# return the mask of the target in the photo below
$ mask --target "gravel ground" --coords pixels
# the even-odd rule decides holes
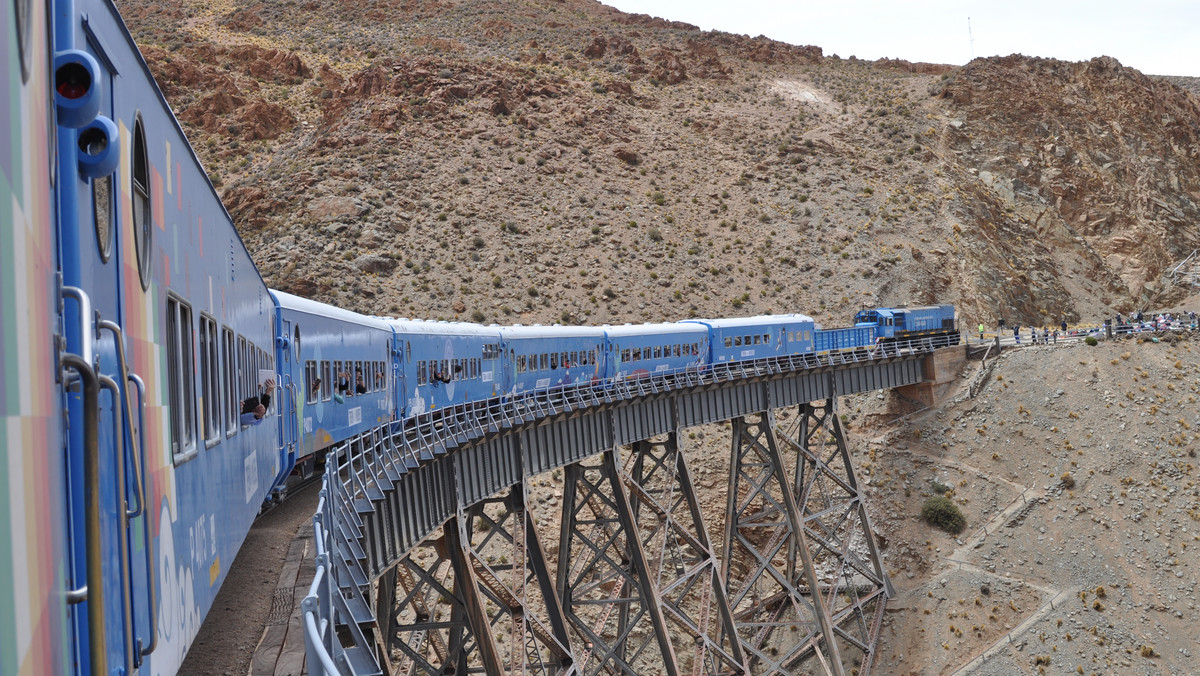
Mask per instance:
[[[297,491],[283,504],[259,518],[252,527],[204,623],[179,672],[188,675],[236,676],[248,673],[256,646],[271,609],[272,598],[291,541],[302,524],[314,515],[319,495],[319,483],[314,483]]]

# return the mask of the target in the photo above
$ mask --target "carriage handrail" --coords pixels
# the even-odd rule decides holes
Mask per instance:
[[[99,471],[99,443],[98,434],[99,412],[99,382],[90,362],[75,354],[66,354],[61,357],[61,366],[77,372],[82,383],[83,405],[85,534],[86,540],[86,586],[67,591],[68,599],[74,603],[88,601],[89,652],[92,670],[97,673],[107,673],[107,649],[103,595],[103,559],[101,547]]]
[[[134,667],[140,665],[140,653],[138,657],[138,664],[135,664],[132,644],[135,631],[133,624],[133,588],[129,557],[129,549],[127,541],[129,532],[128,500],[125,481],[124,441],[122,420],[118,413],[118,408],[125,409],[121,405],[122,391],[116,380],[102,373],[98,378],[101,389],[109,390],[112,397],[115,459],[116,494],[118,501],[118,519],[120,539],[118,544],[122,601],[123,640],[127,643],[122,651],[126,674],[133,673]]]
[[[78,302],[81,325],[81,331],[85,331],[94,322],[90,298],[87,293],[78,287],[70,286],[63,286],[61,292],[62,296],[74,298]],[[80,347],[80,357],[90,368],[94,368],[95,359],[94,352],[94,335],[89,335],[85,332],[81,334]]]
[[[157,579],[156,568],[157,564],[151,543],[150,515],[144,507],[145,465],[139,460],[145,457],[145,435],[139,435],[140,456],[135,471],[142,500],[141,504],[144,521],[142,531],[145,545],[143,549],[148,581],[147,585],[149,622],[148,626],[152,628],[149,643],[140,650],[142,656],[147,656],[156,650],[158,639],[158,601],[156,587],[154,583]],[[138,395],[138,430],[144,430],[145,383],[137,373],[130,373],[127,380],[134,385]]]

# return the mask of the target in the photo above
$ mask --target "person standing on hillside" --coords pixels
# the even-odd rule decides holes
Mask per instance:
[[[984,338],[984,335],[985,329],[984,325],[981,321],[978,326],[979,335],[981,342]]]
[[[1020,324],[1013,326],[1013,332],[1015,343],[1018,347],[1021,343],[1020,328]]]

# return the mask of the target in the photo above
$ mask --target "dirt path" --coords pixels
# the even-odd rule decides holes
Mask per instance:
[[[301,525],[313,516],[319,496],[319,483],[314,483],[294,493],[285,503],[258,519],[252,527],[207,617],[179,672],[191,675],[240,676],[248,673],[255,648],[270,612],[276,584],[291,541]]]

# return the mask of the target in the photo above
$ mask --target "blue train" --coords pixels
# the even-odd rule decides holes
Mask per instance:
[[[381,423],[566,387],[609,387],[614,383],[741,362],[874,346],[880,340],[946,335],[958,340],[952,307],[875,309],[860,313],[852,327],[825,330],[802,314],[601,327],[496,326],[369,317],[267,288],[111,0],[17,0],[3,4],[0,130],[0,353],[0,441],[0,610],[0,674],[176,674],[261,505],[284,492],[289,478],[312,475],[330,446]]]

